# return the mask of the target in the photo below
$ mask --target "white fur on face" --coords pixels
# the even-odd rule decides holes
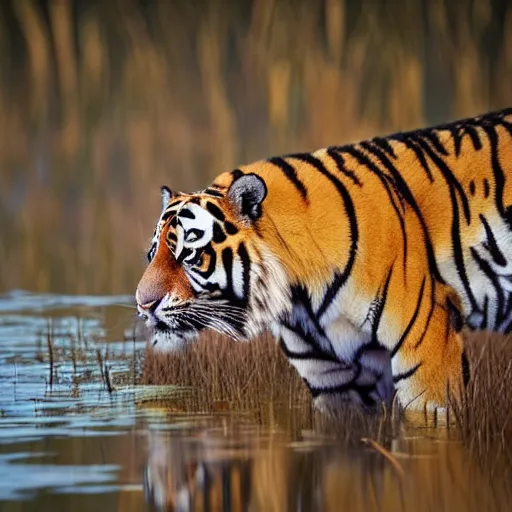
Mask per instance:
[[[175,256],[177,260],[184,248],[191,249],[197,249],[205,246],[213,239],[213,227],[215,219],[210,213],[198,205],[191,203],[186,203],[177,214],[179,219],[178,224],[176,229],[177,241]],[[193,217],[186,216],[189,212]]]
[[[156,353],[169,353],[177,351],[185,347],[190,342],[198,337],[198,333],[194,331],[183,333],[175,333],[171,330],[167,331],[163,331],[155,330],[148,343]]]

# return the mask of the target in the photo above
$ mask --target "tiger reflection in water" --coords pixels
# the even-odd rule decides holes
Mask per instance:
[[[250,476],[251,464],[248,454],[242,450],[236,449],[229,453],[224,450],[220,451],[215,446],[215,441],[206,433],[202,433],[195,439],[175,437],[159,431],[149,431],[148,461],[144,473],[144,490],[147,501],[158,511],[170,511],[183,512],[199,510],[218,511],[222,510],[239,511],[245,510],[250,497]]]
[[[327,440],[308,440],[301,434],[297,441],[291,442],[295,437],[275,430],[265,436],[253,429],[248,435],[228,435],[220,429],[206,429],[188,437],[181,436],[175,432],[149,431],[148,461],[145,469],[144,488],[146,496],[153,510],[182,512],[191,511],[253,511],[276,512],[317,510],[322,511],[357,510],[409,510],[413,508],[417,511],[441,509],[487,510],[493,486],[459,443],[435,442],[416,436],[390,442],[384,446],[395,455],[404,469],[403,475],[382,455],[373,450],[359,446],[335,444]],[[439,437],[447,432],[440,430]]]

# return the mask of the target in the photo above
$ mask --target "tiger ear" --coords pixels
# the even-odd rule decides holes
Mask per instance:
[[[227,196],[236,210],[238,214],[253,221],[257,220],[261,215],[261,205],[267,194],[267,188],[265,182],[257,174],[243,174],[234,181],[229,188]]]
[[[168,203],[175,195],[175,194],[171,189],[166,186],[162,186],[160,190],[161,190],[162,211],[164,210]]]

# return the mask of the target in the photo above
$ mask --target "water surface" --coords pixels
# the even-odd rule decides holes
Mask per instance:
[[[347,426],[325,428],[324,421],[307,419],[302,408],[287,404],[264,404],[263,408],[241,409],[226,407],[216,413],[189,406],[186,390],[139,386],[145,341],[134,321],[131,296],[69,296],[15,292],[0,297],[0,505],[1,511],[88,510],[353,510],[505,510],[511,494],[508,475],[490,475],[460,443],[454,430],[436,429],[402,423],[374,446],[359,442],[368,432],[363,428],[346,434]]]

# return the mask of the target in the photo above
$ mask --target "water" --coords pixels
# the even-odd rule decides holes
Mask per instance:
[[[65,296],[14,292],[0,297],[0,507],[2,511],[87,510],[298,510],[494,510],[505,509],[511,494],[508,475],[498,471],[492,476],[459,441],[454,430],[429,428],[401,421],[383,444],[365,444],[359,440],[368,433],[367,427],[344,425],[344,419],[324,423],[321,417],[311,421],[300,407],[266,404],[260,408],[207,411],[190,406],[188,391],[168,387],[140,386],[144,341],[133,319],[131,296]]]

